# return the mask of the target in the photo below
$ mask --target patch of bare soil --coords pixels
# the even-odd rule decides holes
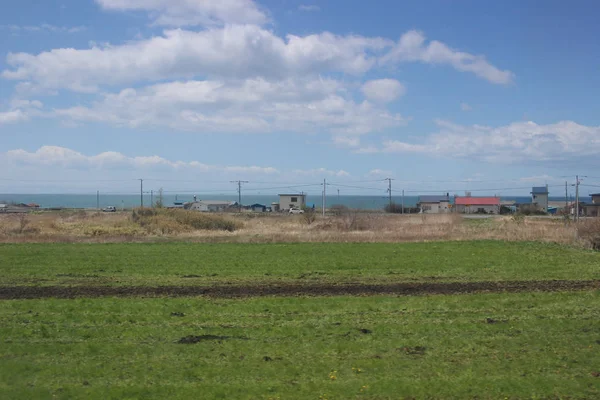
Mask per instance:
[[[238,339],[247,340],[247,338],[243,337],[222,336],[218,335],[190,335],[183,337],[176,342],[182,344],[193,344],[198,343],[204,341],[216,341],[220,342],[224,340],[231,339]]]
[[[374,284],[259,284],[232,286],[158,286],[154,287],[136,286],[125,286],[121,287],[107,286],[0,286],[0,299],[70,298],[119,297],[185,297],[198,296],[226,298],[274,296],[330,296],[349,295],[358,296],[381,295],[411,295],[489,293],[543,291],[552,292],[557,291],[596,290],[600,289],[600,280],[553,280],[547,281],[464,282],[437,282]]]

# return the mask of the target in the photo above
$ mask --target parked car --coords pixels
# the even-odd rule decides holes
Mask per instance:
[[[116,212],[116,207],[112,206],[108,206],[104,208],[101,210],[104,212]]]
[[[289,210],[289,214],[303,214],[304,212],[304,210],[297,208],[292,208]]]

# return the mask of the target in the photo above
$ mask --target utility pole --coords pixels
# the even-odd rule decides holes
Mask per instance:
[[[154,208],[153,194],[153,190],[150,191],[151,197],[151,207]]]
[[[337,189],[338,197],[338,202],[339,204],[340,196],[340,189]]]
[[[565,181],[565,213],[567,213],[566,215],[568,216],[569,211],[568,200],[568,183],[569,182]]]
[[[140,203],[142,209],[143,207],[143,179],[139,179],[140,183]]]
[[[99,203],[99,191],[97,191],[97,210],[100,210]]]
[[[575,221],[578,222],[579,220],[579,183],[580,185],[579,177],[580,176],[576,175],[576,214]]]
[[[405,213],[404,212],[405,203],[404,200],[404,188],[402,191],[402,207],[401,214]]]
[[[323,186],[323,190],[322,209],[322,216],[325,217],[326,201],[326,180],[324,177]]]
[[[391,178],[386,178],[383,180],[387,180],[388,182],[388,187],[387,191],[389,195],[389,212],[393,212],[392,207],[392,180],[395,180]]]
[[[237,180],[239,181],[229,181],[232,183],[237,183],[238,187],[238,198],[239,212],[243,211],[242,210],[241,193],[241,187],[242,183],[250,183],[247,181]]]

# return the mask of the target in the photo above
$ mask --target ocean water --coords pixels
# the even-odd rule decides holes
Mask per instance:
[[[106,195],[100,194],[98,205],[96,194],[0,194],[0,203],[35,203],[44,208],[91,208],[113,206],[126,209],[140,206],[140,195]],[[331,195],[327,197],[327,206],[338,204],[356,209],[375,210],[382,210],[389,201],[388,196]],[[241,204],[248,205],[257,203],[270,206],[272,202],[278,202],[278,195],[243,195]],[[171,205],[176,201],[194,201],[193,195],[163,195],[163,201],[164,205]],[[234,195],[200,195],[196,196],[197,200],[211,200],[238,201],[238,197]],[[321,206],[322,202],[321,196],[312,196],[308,195],[306,204],[310,207],[314,204],[317,208]],[[510,200],[523,203],[532,201],[529,196],[513,196],[511,197],[502,197],[501,200]],[[418,201],[418,196],[404,196],[404,203],[406,207],[414,207]],[[151,200],[156,201],[159,197],[148,194],[143,197],[144,206],[150,206]],[[397,204],[402,204],[402,196],[393,196],[392,200]],[[549,201],[564,201],[564,198],[556,197],[551,197]],[[588,197],[582,197],[580,201],[589,201]]]
[[[140,195],[100,195],[98,200],[96,194],[0,194],[0,203],[35,203],[44,208],[62,207],[67,208],[96,208],[99,199],[99,207],[114,206],[118,208],[126,208],[139,207],[141,202]],[[339,204],[352,208],[373,210],[382,209],[389,201],[389,197],[377,196],[340,196],[335,195],[327,197],[327,206]],[[278,195],[242,195],[242,205],[261,204],[270,206],[272,202],[278,202]],[[238,202],[238,195],[204,195],[200,194],[196,196],[197,200],[218,200]],[[163,202],[166,206],[171,205],[176,201],[193,201],[194,197],[190,195],[163,195]],[[307,206],[321,207],[322,203],[322,196],[307,196]],[[145,207],[157,201],[159,196],[146,194],[143,199]],[[418,200],[418,196],[404,196],[405,206],[414,206]],[[401,205],[402,197],[393,197],[393,201]]]

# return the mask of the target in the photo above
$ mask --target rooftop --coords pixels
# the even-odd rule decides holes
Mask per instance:
[[[533,187],[532,190],[531,194],[548,194],[548,188],[545,186],[541,187]]]
[[[306,194],[280,194],[277,196],[306,196]]]
[[[423,196],[419,196],[419,202],[422,203],[434,203],[445,202],[449,202],[449,196],[443,195],[425,195]]]
[[[501,200],[497,197],[455,197],[455,205],[474,205],[472,206],[481,205],[499,205]]]
[[[235,202],[230,201],[214,200],[202,200],[195,202],[199,204],[212,205],[231,205],[237,203]]]

